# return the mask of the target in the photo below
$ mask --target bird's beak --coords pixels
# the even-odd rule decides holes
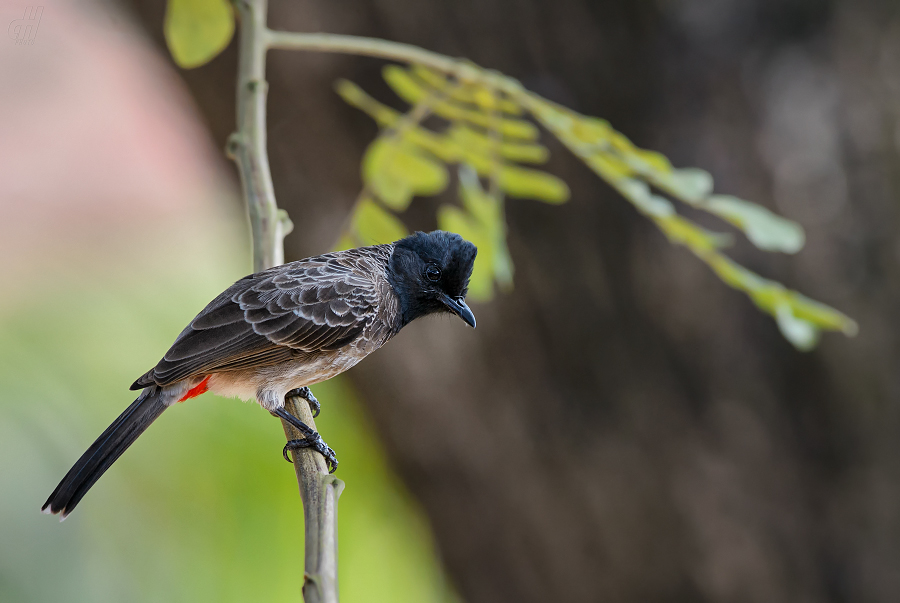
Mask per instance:
[[[450,311],[458,316],[474,329],[476,326],[476,320],[474,315],[462,297],[452,298],[446,294],[442,294],[441,300]]]

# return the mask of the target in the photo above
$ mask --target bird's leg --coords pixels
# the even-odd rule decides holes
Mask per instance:
[[[288,392],[285,397],[296,396],[303,398],[309,404],[314,418],[318,417],[321,409],[320,403],[312,393],[309,387],[303,387],[295,389]]]
[[[292,462],[288,455],[288,450],[295,450],[303,448],[312,448],[318,452],[324,457],[329,469],[329,473],[335,473],[338,463],[334,452],[322,439],[318,433],[293,415],[288,412],[283,408],[279,408],[271,412],[272,414],[286,421],[296,428],[304,437],[304,439],[289,440],[283,449],[283,456],[288,462]]]

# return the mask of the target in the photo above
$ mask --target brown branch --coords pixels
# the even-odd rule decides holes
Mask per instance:
[[[266,149],[266,97],[265,64],[268,41],[266,25],[267,0],[235,0],[235,6],[240,18],[239,63],[237,90],[237,131],[229,138],[227,152],[238,166],[252,234],[254,271],[259,271],[284,262],[283,240],[293,227],[285,212],[277,207]],[[329,474],[322,455],[310,449],[294,451],[294,465],[304,509],[305,532],[304,597],[307,603],[337,603],[337,502],[344,485],[342,481]],[[285,409],[315,430],[316,426],[306,400],[290,396],[285,402]],[[299,439],[303,437],[294,427],[282,421],[287,440]]]

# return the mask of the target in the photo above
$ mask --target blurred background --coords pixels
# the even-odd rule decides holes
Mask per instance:
[[[270,0],[271,27],[368,35],[407,42],[498,69],[551,100],[608,120],[638,145],[662,151],[678,166],[697,165],[713,173],[719,190],[761,203],[806,226],[808,246],[796,256],[774,256],[739,244],[731,253],[740,263],[845,311],[861,324],[856,339],[830,334],[812,353],[797,353],[743,295],[727,288],[685,250],[673,248],[655,228],[549,137],[551,171],[569,182],[573,198],[560,208],[524,200],[506,204],[516,289],[474,309],[480,324],[475,332],[452,320],[420,320],[344,377],[313,388],[324,405],[318,425],[341,459],[340,586],[343,601],[590,602],[896,601],[900,595],[900,215],[900,5],[890,0],[463,0]],[[234,125],[235,44],[206,66],[187,72],[174,67],[162,39],[164,0],[46,0],[35,43],[21,46],[8,36],[0,44],[0,570],[0,601],[298,601],[302,582],[302,517],[292,468],[281,459],[282,427],[257,406],[205,395],[164,415],[105,476],[65,524],[39,514],[39,507],[74,460],[131,400],[127,386],[157,361],[180,330],[210,298],[250,270],[249,237],[234,170],[221,150]],[[269,61],[269,149],[276,195],[297,226],[285,242],[289,261],[332,247],[360,188],[359,159],[377,128],[333,93],[333,80],[346,76],[391,102],[374,59],[273,51]],[[437,199],[414,203],[404,217],[410,228],[433,229]],[[26,3],[1,0],[0,26],[22,18]]]

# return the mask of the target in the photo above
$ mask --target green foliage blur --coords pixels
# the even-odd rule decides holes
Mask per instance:
[[[125,261],[114,258],[79,267],[65,262],[42,269],[40,280],[0,307],[0,462],[0,602],[60,601],[98,603],[132,601],[300,601],[303,578],[303,524],[301,503],[293,468],[280,457],[285,438],[280,422],[254,404],[205,395],[167,410],[100,480],[65,523],[40,513],[40,506],[71,465],[136,395],[127,389],[134,378],[156,363],[186,323],[215,295],[242,275],[248,257],[245,249],[234,250],[235,233],[229,231],[192,248]],[[327,442],[337,450],[346,487],[340,500],[339,551],[340,588],[343,602],[453,601],[433,549],[427,524],[391,472],[348,380],[337,379],[312,388],[323,404],[318,425]]]

